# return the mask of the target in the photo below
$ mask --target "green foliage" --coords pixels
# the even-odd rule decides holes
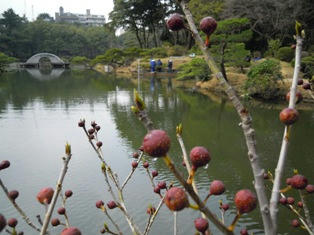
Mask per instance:
[[[71,63],[76,64],[88,64],[90,60],[87,58],[83,56],[76,56],[71,59]]]
[[[179,71],[177,76],[176,79],[179,80],[184,80],[195,79],[203,81],[211,79],[210,78],[211,71],[209,69],[207,64],[203,58],[194,58],[188,63],[184,64],[179,67]]]
[[[279,48],[276,54],[275,53],[277,59],[279,59],[283,61],[290,62],[294,57],[295,51],[289,47],[282,47],[280,48]]]
[[[268,59],[268,60],[263,61],[252,67],[248,73],[248,78],[244,85],[244,89],[247,95],[264,99],[272,99],[278,96],[278,81],[282,79],[282,75],[280,69],[280,65],[279,61],[272,60]]]
[[[185,47],[179,45],[175,45],[173,46],[168,48],[167,55],[170,56],[181,56],[185,55],[187,51]]]
[[[199,45],[195,45],[189,50],[189,54],[195,53],[193,54],[197,55],[202,55],[202,51],[201,50],[198,46]]]
[[[16,58],[10,57],[5,54],[1,52],[0,53],[0,74],[5,71],[4,66],[5,68],[5,65],[18,61],[17,60]]]
[[[314,56],[309,56],[301,58],[301,66],[300,71],[304,73],[304,78],[311,79],[314,75]],[[294,58],[291,62],[291,66],[293,66],[294,68],[295,60]]]
[[[226,50],[226,57],[225,55],[226,64],[229,66],[233,66],[241,69],[242,73],[244,67],[248,67],[250,64],[250,62],[246,60],[246,56],[247,56],[251,55],[249,51],[245,49],[245,44],[243,43],[230,43],[229,42],[228,47]]]
[[[94,65],[98,63],[114,65],[122,65],[125,63],[124,52],[120,49],[116,48],[112,48],[112,49],[107,50],[105,54],[96,56],[97,57],[92,60],[91,61],[91,65]]]
[[[141,57],[148,58],[155,57],[162,58],[167,57],[167,49],[163,47],[156,47],[158,48],[146,49],[144,50],[140,53]]]
[[[200,21],[203,17],[210,16],[215,17],[213,18],[218,19],[223,10],[223,4],[224,4],[222,0],[215,0],[211,1],[205,0],[190,0],[189,3],[189,8],[191,11],[194,18],[195,18],[195,22],[200,22]]]
[[[267,55],[271,56],[275,56],[281,45],[281,43],[279,39],[270,39],[268,42],[268,49],[266,53]]]
[[[84,56],[88,58],[92,58],[100,54],[104,54],[107,49],[118,45],[114,32],[108,26],[100,27],[89,27],[78,25],[61,23],[47,22],[44,20],[37,20],[33,22],[27,22],[22,18],[15,14],[13,10],[9,10],[3,13],[4,18],[0,20],[0,51],[1,51],[10,56],[16,57],[22,60],[25,60],[37,53],[44,52],[52,53],[62,57]],[[47,15],[45,14],[40,15],[40,19],[46,19]]]

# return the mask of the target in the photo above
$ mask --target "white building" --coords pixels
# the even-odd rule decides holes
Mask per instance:
[[[105,24],[106,23],[105,16],[103,15],[91,15],[90,10],[91,9],[87,9],[86,12],[86,14],[79,14],[67,12],[64,12],[64,11],[63,7],[60,7],[58,12],[55,13],[55,21],[57,22],[61,22],[76,23],[89,26],[101,26]]]

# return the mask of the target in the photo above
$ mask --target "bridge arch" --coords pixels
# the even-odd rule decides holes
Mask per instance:
[[[40,59],[44,58],[48,58],[50,61],[52,65],[65,65],[65,62],[57,56],[53,54],[49,53],[39,53],[34,55],[27,60],[25,64],[28,65],[35,65],[39,64]]]

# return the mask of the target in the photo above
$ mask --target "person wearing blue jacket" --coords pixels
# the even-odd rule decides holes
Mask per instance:
[[[151,72],[155,72],[156,70],[156,61],[153,59],[151,59],[150,64],[150,68]]]

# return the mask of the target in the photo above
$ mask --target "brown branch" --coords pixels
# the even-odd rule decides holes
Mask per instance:
[[[304,215],[305,215],[305,219],[309,228],[309,229],[313,232],[309,234],[314,234],[314,229],[313,224],[311,220],[309,209],[305,200],[305,196],[303,191],[299,190],[298,190],[300,195],[301,201],[303,205]]]
[[[163,199],[164,201],[164,196],[160,201],[157,207],[155,212],[154,213],[151,217],[148,224],[147,225],[145,230],[144,235],[147,235],[150,230],[153,223],[154,222],[157,215],[160,209],[164,202]]]
[[[132,176],[136,169],[137,168],[132,168],[131,172],[129,174],[125,180],[121,187],[121,191],[122,191]],[[142,152],[141,152],[138,161],[137,159],[137,163],[140,163],[144,153]]]

